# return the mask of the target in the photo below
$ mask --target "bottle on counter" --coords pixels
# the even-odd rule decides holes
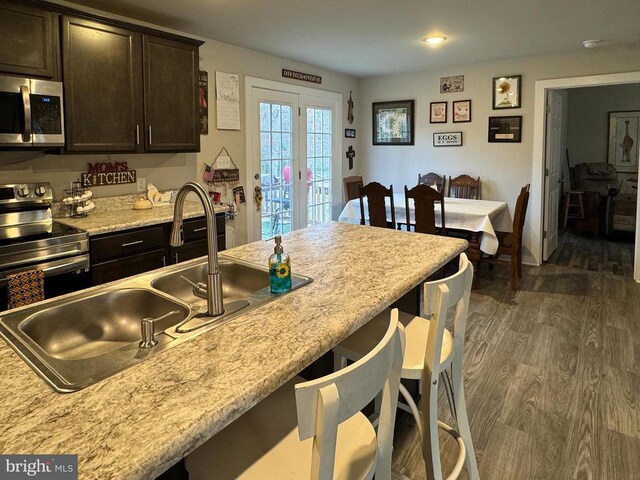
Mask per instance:
[[[281,242],[281,236],[276,234],[274,253],[269,258],[269,271],[271,292],[276,294],[288,292],[292,288],[291,273],[291,265],[289,255],[284,252]]]

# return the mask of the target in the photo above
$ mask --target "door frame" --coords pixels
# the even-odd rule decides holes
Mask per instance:
[[[335,113],[335,120],[333,124],[333,136],[334,140],[332,150],[333,161],[332,165],[337,175],[333,175],[332,188],[332,212],[336,210],[336,206],[340,204],[342,199],[341,182],[342,171],[341,166],[342,136],[339,134],[342,130],[342,101],[343,95],[340,93],[300,86],[287,83],[246,76],[245,81],[245,127],[246,174],[245,174],[247,189],[248,203],[252,206],[247,208],[248,213],[246,218],[247,238],[250,242],[254,240],[254,219],[255,211],[253,204],[254,187],[260,183],[254,179],[252,170],[253,162],[253,139],[251,133],[254,127],[254,119],[252,115],[252,107],[253,101],[252,88],[257,88],[295,94],[301,97],[313,97],[334,103]],[[298,114],[298,129],[299,135],[303,132],[300,129],[302,116]]]
[[[586,87],[640,83],[640,71],[622,73],[540,80],[536,81],[535,86],[534,126],[531,201],[531,220],[530,237],[532,241],[532,253],[535,264],[539,266],[542,262],[544,223],[544,206],[547,194],[544,188],[544,177],[546,142],[545,136],[546,122],[546,103],[547,91]],[[640,250],[640,196],[636,214],[636,227],[634,280],[640,283]]]

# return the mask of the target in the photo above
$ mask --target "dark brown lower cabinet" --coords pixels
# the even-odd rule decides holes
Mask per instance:
[[[120,279],[191,259],[207,255],[206,222],[204,218],[185,220],[183,224],[184,244],[180,247],[171,247],[170,242],[171,223],[133,229],[91,237],[90,249],[92,282],[94,286]],[[223,214],[216,214],[217,240],[218,251],[225,251],[225,219]]]

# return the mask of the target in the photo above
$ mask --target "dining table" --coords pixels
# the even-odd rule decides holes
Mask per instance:
[[[467,252],[469,259],[477,270],[482,251],[490,256],[496,253],[499,245],[497,232],[512,232],[512,218],[506,202],[490,200],[479,200],[448,197],[444,197],[445,226],[448,231],[455,230],[468,232],[468,239],[469,247]],[[338,221],[361,225],[360,199],[356,198],[347,202],[339,216]],[[404,194],[396,193],[393,197],[396,223],[407,223],[405,201]],[[436,227],[442,226],[440,205],[436,203],[435,208]],[[409,213],[411,220],[415,220],[415,208],[413,199],[409,199]],[[367,198],[363,197],[365,217],[364,224],[368,224],[368,209]],[[385,199],[387,214],[388,219],[391,215],[391,205],[390,196]]]

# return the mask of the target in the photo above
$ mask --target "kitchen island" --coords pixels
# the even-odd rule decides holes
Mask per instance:
[[[312,283],[144,362],[72,394],[56,394],[4,343],[0,343],[0,403],[0,453],[78,454],[80,478],[152,479],[174,464],[333,347],[343,339],[465,249],[467,244],[462,240],[331,222],[296,231],[283,237],[284,250],[291,255],[293,272],[314,278]],[[256,242],[225,251],[226,256],[264,265],[273,249],[273,242]]]

